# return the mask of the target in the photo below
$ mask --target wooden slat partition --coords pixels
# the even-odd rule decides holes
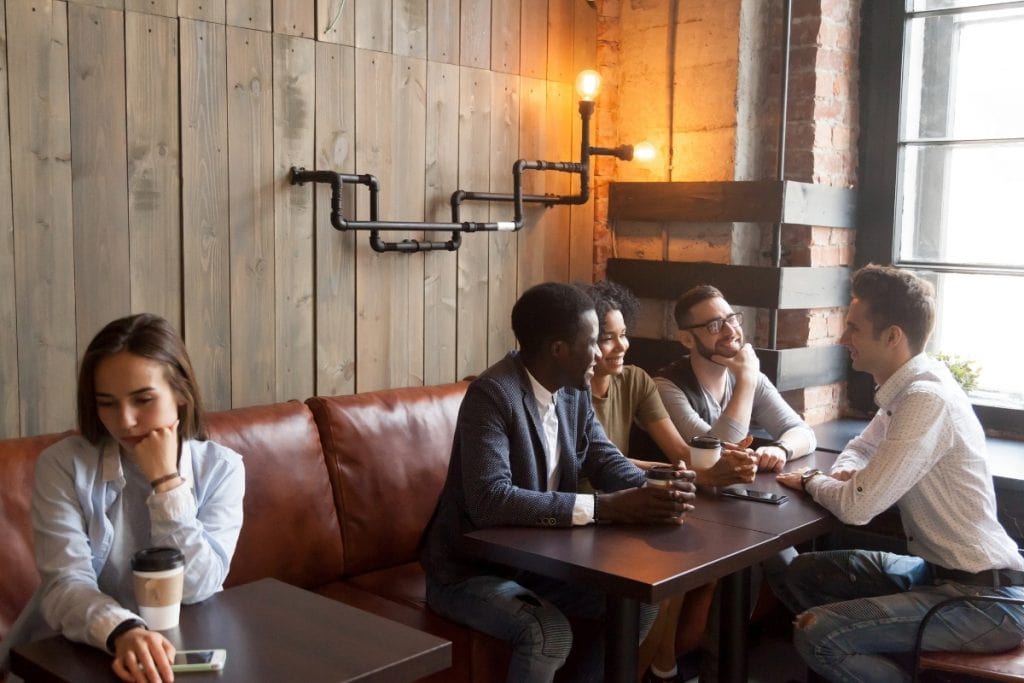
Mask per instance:
[[[607,273],[609,279],[629,287],[637,296],[673,300],[695,285],[713,283],[733,305],[783,309],[796,309],[843,306],[849,302],[849,269],[842,267],[788,267],[778,268],[694,262],[673,262],[632,259],[609,259]]]
[[[577,69],[593,66],[597,14],[582,0],[0,0],[0,201],[0,438],[73,428],[75,370],[84,345],[99,327],[118,315],[149,310],[167,318],[184,335],[209,408],[454,380],[482,370],[515,345],[508,318],[517,294],[546,278],[590,280],[592,276],[592,205],[551,209],[529,204],[523,232],[464,234],[464,251],[380,255],[369,249],[366,232],[340,232],[330,227],[328,187],[291,187],[287,170],[293,165],[378,176],[382,219],[448,221],[453,190],[511,192],[515,159],[575,160],[579,149],[579,121],[572,84]],[[527,193],[576,192],[579,185],[566,175],[530,172],[524,181]],[[512,204],[469,202],[462,214],[481,220],[511,220]],[[368,190],[346,186],[342,201],[347,218],[368,218]],[[411,231],[381,237],[448,239],[449,233]]]
[[[612,182],[609,189],[609,219],[629,221],[700,222],[774,222],[842,228],[855,228],[856,193],[852,190],[792,181],[759,180],[755,181],[688,182]]]

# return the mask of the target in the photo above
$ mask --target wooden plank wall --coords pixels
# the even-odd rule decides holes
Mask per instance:
[[[339,233],[329,225],[330,190],[288,184],[290,166],[375,174],[381,182],[380,217],[395,220],[450,220],[453,190],[512,192],[511,168],[516,159],[577,160],[580,129],[572,84],[577,70],[593,66],[597,15],[584,0],[0,0],[0,439],[73,428],[77,362],[95,331],[115,317],[148,310],[165,316],[185,337],[209,409],[217,409],[393,387],[446,382],[480,372],[514,345],[508,315],[519,292],[545,279],[591,279],[593,207],[529,208],[523,232],[465,234],[460,251],[410,255],[372,252],[365,233]],[[524,179],[528,193],[576,191],[578,184],[568,177],[532,173]],[[465,203],[461,215],[475,220],[509,220],[511,204]],[[346,186],[344,206],[368,218],[368,190]],[[388,241],[409,238],[448,239],[448,233],[384,233]]]

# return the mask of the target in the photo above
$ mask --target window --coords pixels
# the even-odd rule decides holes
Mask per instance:
[[[862,44],[862,98],[861,191],[862,227],[858,247],[858,262],[883,262],[914,270],[937,286],[938,318],[928,351],[958,355],[976,362],[981,370],[977,388],[969,394],[975,402],[1012,410],[1019,431],[1024,408],[1024,367],[1020,342],[1024,337],[1024,177],[1024,2],[964,0],[907,0],[905,8],[893,0],[870,0],[864,4],[864,40]]]

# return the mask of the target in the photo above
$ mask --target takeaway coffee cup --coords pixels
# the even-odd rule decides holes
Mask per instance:
[[[139,614],[151,630],[165,630],[178,626],[183,587],[184,569],[184,555],[179,549],[168,547],[153,547],[138,551],[132,558],[135,594],[139,605]]]
[[[647,485],[651,487],[657,487],[670,488],[675,477],[675,468],[670,465],[655,465],[646,471],[646,477]]]
[[[704,435],[702,436],[695,436],[690,439],[688,443],[691,455],[691,465],[694,469],[703,470],[711,467],[719,460],[721,453],[721,442],[718,438],[711,436]]]

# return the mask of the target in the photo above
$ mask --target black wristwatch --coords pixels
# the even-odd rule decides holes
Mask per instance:
[[[806,485],[813,477],[824,474],[820,469],[811,469],[801,474],[800,482],[802,490],[806,491]]]
[[[781,441],[774,441],[766,445],[778,447],[783,450],[785,454],[787,461],[792,460],[793,456],[793,450]]]
[[[115,645],[116,640],[119,636],[128,631],[135,628],[139,628],[148,629],[146,623],[140,619],[136,618],[130,618],[123,621],[114,628],[109,635],[106,641],[106,646],[108,651],[113,654],[116,650]]]

